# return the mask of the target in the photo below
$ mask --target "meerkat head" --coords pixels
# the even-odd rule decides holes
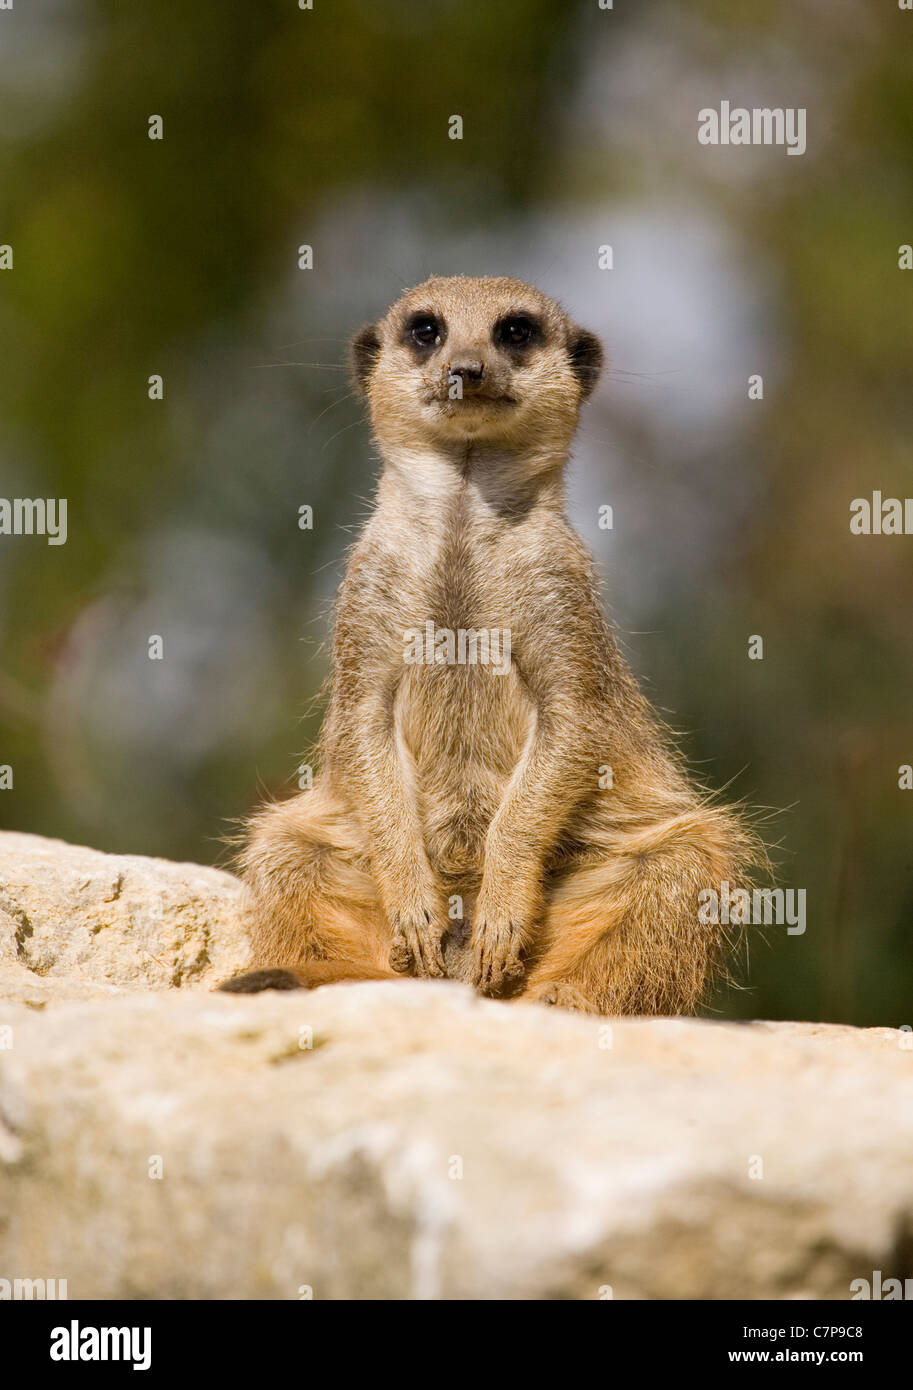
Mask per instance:
[[[361,330],[352,343],[352,368],[357,383],[368,399],[374,434],[382,446],[416,450],[431,444],[447,449],[488,444],[507,449],[566,449],[576,426],[580,404],[591,392],[601,371],[603,355],[598,338],[574,324],[556,303],[528,284],[509,278],[434,277],[403,294],[380,321]]]

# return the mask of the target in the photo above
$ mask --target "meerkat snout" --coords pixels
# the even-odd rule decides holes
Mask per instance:
[[[566,450],[576,426],[580,404],[591,392],[602,370],[603,353],[597,337],[576,325],[559,305],[534,287],[510,278],[435,277],[406,292],[377,323],[364,328],[352,342],[351,362],[356,383],[368,399],[374,433],[379,443],[408,448],[425,447],[430,439],[443,448],[492,445],[502,450],[528,450],[533,442],[541,449]]]
[[[475,389],[481,386],[485,373],[485,365],[481,360],[473,359],[458,358],[449,364],[449,378],[460,380],[464,392]]]

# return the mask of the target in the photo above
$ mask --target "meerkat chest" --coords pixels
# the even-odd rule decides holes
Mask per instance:
[[[400,669],[393,708],[397,734],[414,772],[427,849],[437,871],[458,878],[477,869],[485,834],[535,725],[535,708],[520,674],[514,606],[517,597],[510,577],[511,535],[469,487],[451,482],[442,473],[416,507],[401,506],[385,510],[381,535],[391,569],[384,589],[396,598],[396,622],[388,631],[397,648],[393,655]]]
[[[449,671],[457,678],[452,683],[465,700],[475,687],[490,698],[498,694],[497,683],[509,687],[515,671],[515,624],[511,621],[515,595],[509,576],[509,551],[507,538],[476,503],[468,490],[461,490],[434,516],[425,533],[421,568],[408,628],[404,635],[404,664],[427,668],[433,684],[440,685],[440,678]]]
[[[470,788],[480,807],[495,809],[504,785],[519,760],[536,715],[518,669],[511,591],[501,536],[465,495],[456,498],[438,534],[428,543],[420,595],[403,640],[403,671],[398,700],[399,727],[420,771],[424,788],[433,790],[444,806],[450,797],[463,804]]]

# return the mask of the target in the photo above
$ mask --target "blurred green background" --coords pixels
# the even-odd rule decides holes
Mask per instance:
[[[14,247],[14,269],[0,272],[0,495],[69,499],[69,541],[55,548],[36,537],[0,537],[0,763],[14,767],[14,789],[0,792],[3,825],[116,850],[225,863],[222,837],[265,791],[293,790],[295,770],[318,727],[328,616],[347,548],[369,505],[377,463],[343,369],[347,336],[409,285],[432,273],[509,273],[533,280],[604,337],[612,365],[583,422],[571,482],[572,516],[596,552],[628,657],[697,769],[712,784],[765,809],[780,884],[807,889],[807,935],[772,928],[752,942],[747,989],[720,993],[722,1014],[913,1024],[913,792],[898,789],[898,766],[913,761],[913,538],[850,535],[849,504],[856,496],[913,494],[913,273],[898,269],[898,245],[913,241],[913,16],[891,3],[803,0],[775,3],[585,3],[328,0],[193,1],[19,0],[0,16],[0,242]],[[725,98],[738,105],[806,107],[809,149],[700,147],[696,112]],[[164,636],[165,660],[147,659],[149,635]],[[749,635],[764,636],[764,661],[748,660]],[[314,269],[297,269],[299,245],[314,246]],[[301,505],[314,506],[314,531],[297,529]],[[598,507],[613,505],[614,530],[598,529]],[[750,374],[763,375],[764,400],[748,399]],[[164,400],[148,399],[150,375],[164,377]],[[147,138],[149,116],[163,117],[164,140]],[[463,116],[464,140],[448,139],[450,115]],[[599,246],[613,246],[614,269],[599,269]]]

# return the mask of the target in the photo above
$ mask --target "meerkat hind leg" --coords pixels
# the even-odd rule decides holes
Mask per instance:
[[[250,896],[253,969],[219,987],[227,992],[240,993],[306,988],[343,981],[401,979],[389,966],[390,937],[369,865],[365,836],[353,815],[340,799],[319,785],[287,801],[273,804],[255,814],[241,862]]]
[[[549,896],[541,946],[518,1001],[544,1003],[597,1014],[691,1014],[706,998],[723,962],[729,944],[721,927],[698,921],[698,895],[703,888],[718,887],[723,880],[737,881],[752,856],[751,837],[722,809],[697,806],[651,826],[636,826],[606,833],[606,858],[593,862],[591,844],[587,857],[557,876]]]

